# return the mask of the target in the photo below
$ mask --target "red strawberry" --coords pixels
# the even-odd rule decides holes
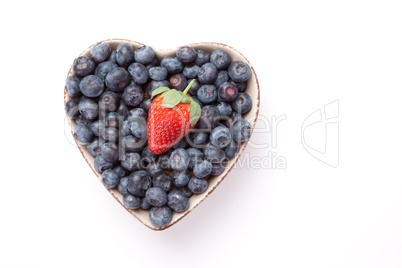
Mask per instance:
[[[166,151],[182,139],[196,124],[201,113],[201,109],[198,103],[186,94],[194,82],[194,79],[183,92],[165,87],[158,88],[153,91],[152,97],[158,95],[153,101],[150,108],[148,116],[148,144],[149,148],[153,153],[160,154]]]

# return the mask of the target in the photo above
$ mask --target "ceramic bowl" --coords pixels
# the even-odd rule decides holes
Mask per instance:
[[[163,230],[172,226],[181,220],[193,210],[214,191],[223,180],[227,177],[247,145],[245,141],[241,146],[239,153],[227,163],[226,168],[219,176],[212,176],[208,179],[209,183],[208,189],[203,194],[196,194],[189,198],[189,208],[185,211],[181,213],[173,212],[172,218],[170,223],[160,228],[153,226],[149,218],[149,211],[140,209],[134,210],[129,209],[124,206],[122,200],[123,196],[115,189],[110,190],[105,188],[122,206],[126,210],[143,224],[153,230]],[[246,91],[250,96],[252,100],[252,107],[250,111],[243,116],[248,120],[254,129],[259,110],[260,102],[260,92],[257,77],[255,71],[250,63],[240,52],[229,46],[224,44],[211,42],[202,42],[188,45],[196,49],[204,49],[210,52],[219,49],[226,51],[230,56],[232,61],[243,61],[248,63],[251,67],[252,73],[247,83],[247,87]],[[95,45],[101,42],[108,42],[114,50],[121,43],[130,43],[134,49],[138,48],[145,45],[138,42],[122,39],[107,39],[99,42],[89,47],[79,55],[90,55],[90,49]],[[80,146],[77,142],[77,146],[83,157],[98,179],[101,181],[101,174],[94,169],[94,157],[89,154],[85,147]],[[174,56],[179,47],[169,49],[162,49],[154,48],[156,56],[159,61],[165,57]],[[71,128],[72,135],[76,122],[67,117],[68,122]],[[64,103],[71,98],[66,94],[66,90],[64,87]],[[74,74],[71,66],[67,76]]]

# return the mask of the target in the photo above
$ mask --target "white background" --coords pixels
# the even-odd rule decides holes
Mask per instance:
[[[402,223],[401,120],[402,26],[400,1],[269,1],[264,4],[260,1],[39,1],[3,1],[0,8],[1,36],[1,145],[0,242],[0,267],[221,267],[402,267]],[[64,133],[63,85],[66,74],[75,57],[91,44],[107,38],[127,38],[160,48],[168,48],[201,41],[213,41],[228,44],[239,50],[250,60],[258,75],[261,91],[261,117],[287,115],[278,125],[276,148],[256,149],[248,147],[246,151],[252,156],[264,157],[271,151],[286,159],[286,169],[238,168],[232,171],[215,192],[195,210],[174,226],[162,232],[150,231],[130,215],[107,193],[83,160],[77,149],[69,143]],[[301,124],[312,112],[335,100],[339,100],[339,167],[333,168],[319,161],[306,152],[301,143]],[[270,133],[253,135],[252,142],[259,143],[270,140]]]

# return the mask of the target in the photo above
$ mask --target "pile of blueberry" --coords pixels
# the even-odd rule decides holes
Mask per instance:
[[[188,208],[191,195],[206,192],[209,177],[221,174],[225,168],[225,164],[238,153],[241,143],[250,138],[252,127],[242,116],[250,110],[252,105],[250,97],[245,91],[251,72],[250,66],[244,62],[231,60],[230,56],[224,50],[215,50],[211,53],[202,49],[197,49],[187,46],[178,49],[175,57],[166,57],[159,62],[152,47],[146,46],[135,49],[128,43],[121,43],[115,51],[106,41],[91,47],[90,56],[81,56],[75,59],[72,67],[74,74],[67,77],[65,86],[69,99],[65,104],[66,114],[77,123],[73,131],[75,140],[93,156],[95,169],[102,174],[102,182],[107,189],[116,188],[123,196],[123,203],[127,208],[149,210],[150,220],[158,228],[170,223],[172,211],[183,212]],[[189,92],[202,108],[201,115],[195,128],[171,149],[159,155],[152,153],[147,146],[147,117],[152,102],[149,98],[155,88],[168,87],[183,91],[192,79],[196,79]]]

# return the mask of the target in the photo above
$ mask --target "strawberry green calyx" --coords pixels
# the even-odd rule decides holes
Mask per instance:
[[[189,108],[190,112],[189,119],[191,125],[195,125],[197,122],[201,114],[201,109],[200,105],[196,102],[189,96],[187,94],[189,90],[196,80],[194,78],[188,85],[184,91],[182,92],[175,89],[171,89],[167,87],[162,87],[155,89],[152,93],[151,99],[157,95],[162,94],[163,99],[162,106],[166,108],[173,108],[180,103],[191,103]]]

